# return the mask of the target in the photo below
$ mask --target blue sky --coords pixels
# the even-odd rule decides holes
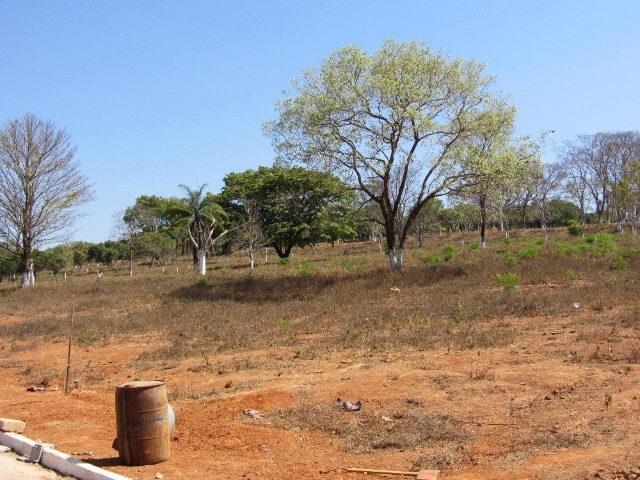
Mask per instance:
[[[487,63],[487,73],[497,76],[500,89],[510,95],[519,112],[518,132],[534,134],[553,128],[553,140],[557,145],[578,135],[607,131],[637,130],[640,113],[640,2],[634,1],[402,1],[248,1],[240,2],[139,0],[27,1],[0,0],[0,122],[16,118],[29,111],[66,129],[77,146],[76,160],[94,185],[96,200],[85,209],[86,216],[79,221],[73,239],[98,242],[111,238],[114,214],[133,204],[138,195],[180,196],[179,183],[195,186],[208,182],[210,191],[218,192],[225,174],[272,164],[274,152],[261,131],[261,123],[274,117],[274,107],[282,92],[303,69],[316,66],[335,49],[354,43],[373,53],[386,38],[421,41],[432,48],[444,50],[452,57],[475,58]],[[545,159],[554,160],[551,149]]]

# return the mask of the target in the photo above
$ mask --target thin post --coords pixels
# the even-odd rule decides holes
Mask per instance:
[[[67,364],[66,373],[65,386],[64,393],[66,396],[68,389],[69,381],[71,365],[71,357],[72,335],[73,328],[74,312],[74,308],[72,307],[70,323],[69,339]]]

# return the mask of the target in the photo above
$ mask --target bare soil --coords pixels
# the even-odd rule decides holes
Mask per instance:
[[[1,380],[0,416],[26,420],[28,437],[54,443],[56,448],[101,467],[135,479],[152,479],[161,472],[166,480],[202,478],[287,479],[356,479],[363,474],[344,472],[345,467],[400,470],[441,469],[440,478],[459,479],[632,478],[640,463],[640,366],[615,359],[630,333],[619,328],[615,341],[604,340],[599,326],[581,327],[579,308],[567,318],[506,318],[523,333],[510,347],[480,350],[400,349],[392,351],[325,351],[305,359],[298,349],[280,347],[237,354],[224,352],[209,359],[160,362],[141,371],[133,365],[139,354],[161,340],[148,336],[109,339],[108,343],[81,348],[74,346],[72,363],[83,371],[76,388],[65,397],[61,378],[53,379],[44,391],[28,392],[25,387],[25,374],[35,378],[66,369],[67,342],[48,343],[44,341],[3,343],[0,347]],[[121,466],[111,443],[115,436],[114,386],[133,379],[164,379],[177,417],[170,459],[160,464],[138,467]],[[401,443],[412,427],[408,424],[425,413],[451,419],[456,429],[447,436],[427,431],[435,440],[413,445]],[[347,412],[334,405],[336,397],[364,404],[359,412]],[[372,443],[366,424],[382,426]],[[364,424],[361,435],[347,433],[358,423]],[[259,411],[262,419],[245,415],[245,408]],[[21,319],[0,317],[0,327]],[[435,424],[427,428],[451,430],[451,425]],[[330,428],[316,428],[325,422]]]
[[[488,249],[474,249],[456,236],[432,237],[429,248],[436,251],[446,242],[459,245],[454,259],[439,266],[425,261],[415,248],[405,253],[408,268],[401,274],[389,274],[384,255],[372,244],[349,244],[298,251],[289,265],[271,259],[249,274],[243,254],[213,262],[206,278],[195,278],[183,258],[179,270],[139,267],[132,278],[123,270],[108,270],[98,283],[94,271],[75,273],[66,281],[41,275],[39,286],[26,292],[2,283],[0,290],[0,416],[25,420],[27,437],[53,443],[57,449],[136,480],[153,480],[159,472],[167,479],[295,479],[357,480],[365,474],[345,472],[346,467],[411,471],[437,469],[442,479],[640,479],[640,257],[636,238],[620,239],[628,250],[611,249],[611,254],[595,251],[592,245],[557,232],[557,240],[541,243],[539,231],[508,242],[496,238]],[[122,466],[112,444],[116,434],[115,387],[125,381],[165,380],[169,399],[177,415],[169,461],[138,467]],[[71,376],[78,387],[63,395],[68,343],[68,317],[73,307],[76,313]],[[506,290],[496,282],[496,273],[516,272],[521,280],[514,290]],[[363,403],[360,411],[346,411],[335,405],[336,399]],[[562,242],[580,246],[578,253],[556,253]],[[613,260],[622,255],[628,268]],[[543,248],[531,257],[531,245]],[[253,417],[244,413],[249,408],[259,413]],[[507,263],[509,251],[518,259]],[[32,385],[45,390],[26,391]]]

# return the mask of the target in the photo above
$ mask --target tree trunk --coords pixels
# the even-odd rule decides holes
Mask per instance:
[[[200,249],[197,249],[198,269],[198,273],[203,276],[206,275],[206,251],[203,249],[198,248]]]
[[[486,249],[486,205],[485,201],[482,197],[479,203],[480,203],[480,217],[481,221],[480,226],[480,239],[482,247]]]
[[[33,267],[33,259],[29,257],[25,262],[24,270],[22,274],[21,282],[19,288],[27,288],[35,284],[35,277]]]
[[[250,267],[252,269],[254,269],[254,250],[253,248],[249,248]]]
[[[398,248],[397,251],[394,247],[394,249],[389,249],[389,253],[390,265],[391,271],[400,271],[402,267],[403,259],[403,248]]]

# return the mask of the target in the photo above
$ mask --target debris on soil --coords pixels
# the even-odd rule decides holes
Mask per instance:
[[[359,400],[355,403],[348,401],[343,402],[339,396],[336,400],[335,405],[347,411],[357,411],[361,409],[362,408],[362,404],[360,400]]]
[[[254,419],[258,420],[263,418],[263,414],[255,410],[251,409],[245,409],[244,412],[244,414],[253,418]]]

